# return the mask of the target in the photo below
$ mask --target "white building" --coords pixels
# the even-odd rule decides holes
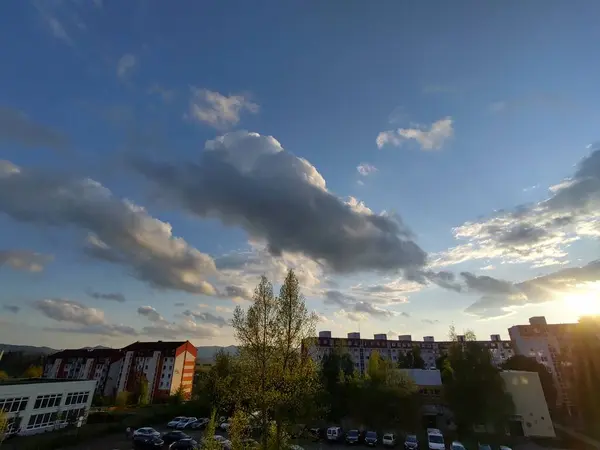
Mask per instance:
[[[26,379],[22,380],[9,380],[0,382],[0,408],[8,414],[8,432],[17,432],[21,435],[30,435],[64,427],[68,424],[77,422],[80,417],[84,423],[91,405],[96,384],[96,380],[72,380],[46,379]]]

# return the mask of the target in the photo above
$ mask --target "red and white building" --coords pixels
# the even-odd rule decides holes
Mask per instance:
[[[124,391],[132,391],[139,376],[144,376],[148,382],[149,402],[174,395],[181,386],[187,398],[191,395],[197,350],[189,341],[159,342],[136,342],[121,349],[86,349],[64,350],[48,357],[43,376],[45,378],[85,379],[97,381],[96,394],[113,397]]]

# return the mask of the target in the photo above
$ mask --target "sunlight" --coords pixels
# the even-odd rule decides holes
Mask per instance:
[[[564,298],[565,307],[578,314],[583,315],[587,315],[600,314],[600,283],[590,283],[579,286],[577,292],[570,293],[565,295]]]

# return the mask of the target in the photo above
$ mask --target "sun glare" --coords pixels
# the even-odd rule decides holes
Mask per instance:
[[[564,300],[565,306],[573,312],[580,315],[587,315],[600,314],[600,283],[591,283],[584,288],[576,292],[565,295]]]

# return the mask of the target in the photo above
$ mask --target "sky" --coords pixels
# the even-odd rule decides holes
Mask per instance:
[[[248,307],[261,274],[270,278],[276,294],[288,268],[296,270],[308,308],[319,316],[318,328],[342,337],[348,333],[429,336],[445,340],[450,324],[458,330],[472,329],[482,340],[541,314],[550,322],[575,322],[583,314],[600,313],[600,61],[597,56],[599,2],[533,2],[366,2],[360,1],[252,2],[43,0],[0,3],[0,61],[0,342],[66,348],[94,345],[122,346],[137,340],[188,339],[199,346],[235,344],[230,321],[235,306]]]

